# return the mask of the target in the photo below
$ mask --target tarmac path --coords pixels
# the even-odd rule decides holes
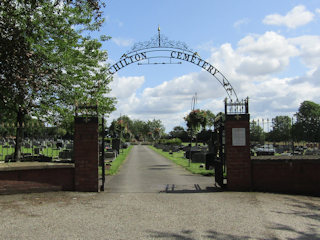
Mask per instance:
[[[210,239],[320,239],[320,198],[315,197],[251,192],[220,192],[213,188],[213,178],[193,175],[150,150],[147,146],[135,146],[118,175],[107,180],[105,192],[95,193],[61,192],[22,194],[0,196],[0,239],[120,239],[176,239],[187,240]]]
[[[200,192],[209,191],[205,188],[213,189],[214,185],[214,177],[204,177],[200,175],[195,175],[188,172],[168,159],[164,158],[146,146],[140,145],[133,148],[126,164],[122,168],[118,175],[112,178],[106,186],[105,191],[115,193],[147,193],[172,192],[183,191],[187,192],[194,191]]]

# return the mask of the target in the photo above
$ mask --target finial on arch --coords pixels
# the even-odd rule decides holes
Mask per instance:
[[[158,44],[160,48],[161,46],[161,42],[160,29],[160,25],[158,25]]]

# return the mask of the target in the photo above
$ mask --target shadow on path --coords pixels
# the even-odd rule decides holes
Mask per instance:
[[[318,221],[319,221],[320,224],[320,200],[318,204],[314,203],[314,201],[311,201],[307,199],[303,200],[292,197],[287,197],[284,199],[288,200],[289,204],[292,208],[295,208],[288,211],[272,211],[279,214],[294,215],[301,217],[307,218]]]
[[[222,192],[221,188],[217,187],[210,187],[206,186],[205,188],[202,187],[198,184],[194,184],[193,186],[187,185],[183,185],[167,184],[165,190],[160,191],[160,193],[171,193],[176,194],[195,193],[207,193],[218,192]]]
[[[318,232],[317,231],[318,227],[317,226],[313,227],[309,227],[307,231],[300,231],[292,227],[286,225],[280,224],[273,224],[275,225],[270,228],[273,230],[282,231],[286,231],[291,232],[296,234],[298,236],[286,238],[289,240],[313,240],[320,239],[320,236]]]
[[[190,230],[183,230],[185,231],[181,231],[181,233],[175,233],[155,231],[149,231],[150,234],[152,238],[161,238],[179,240],[197,240],[198,238],[189,235],[192,235],[194,231]],[[238,236],[230,234],[220,233],[216,231],[210,230],[205,232],[204,232],[202,236],[201,237],[206,239],[225,240],[225,239],[232,240],[243,240],[252,239],[251,237],[247,236]],[[261,240],[262,240],[262,238],[256,238],[254,239]],[[273,238],[269,240],[277,240]]]

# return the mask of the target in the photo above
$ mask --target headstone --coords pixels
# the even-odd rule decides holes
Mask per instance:
[[[116,152],[105,152],[105,158],[112,158],[116,157]]]
[[[24,147],[27,148],[31,148],[31,147],[30,143],[26,142],[28,143],[24,143]]]
[[[59,159],[64,159],[64,160],[68,159],[72,159],[72,151],[68,150],[64,150],[64,151],[59,152]]]
[[[195,163],[205,163],[206,161],[206,153],[200,152],[196,152],[192,154],[192,162]]]
[[[73,149],[73,144],[69,143],[66,145],[66,149],[70,150]]]
[[[61,142],[57,142],[56,145],[57,148],[63,148],[63,143]]]
[[[117,151],[117,153],[119,153],[120,147],[120,139],[112,139],[112,149]]]
[[[40,155],[40,148],[34,148],[34,154],[38,155],[39,153]]]

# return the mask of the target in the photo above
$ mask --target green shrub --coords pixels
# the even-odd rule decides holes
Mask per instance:
[[[160,144],[171,145],[180,145],[182,144],[182,140],[178,138],[174,138],[172,139],[160,139],[159,142]]]

